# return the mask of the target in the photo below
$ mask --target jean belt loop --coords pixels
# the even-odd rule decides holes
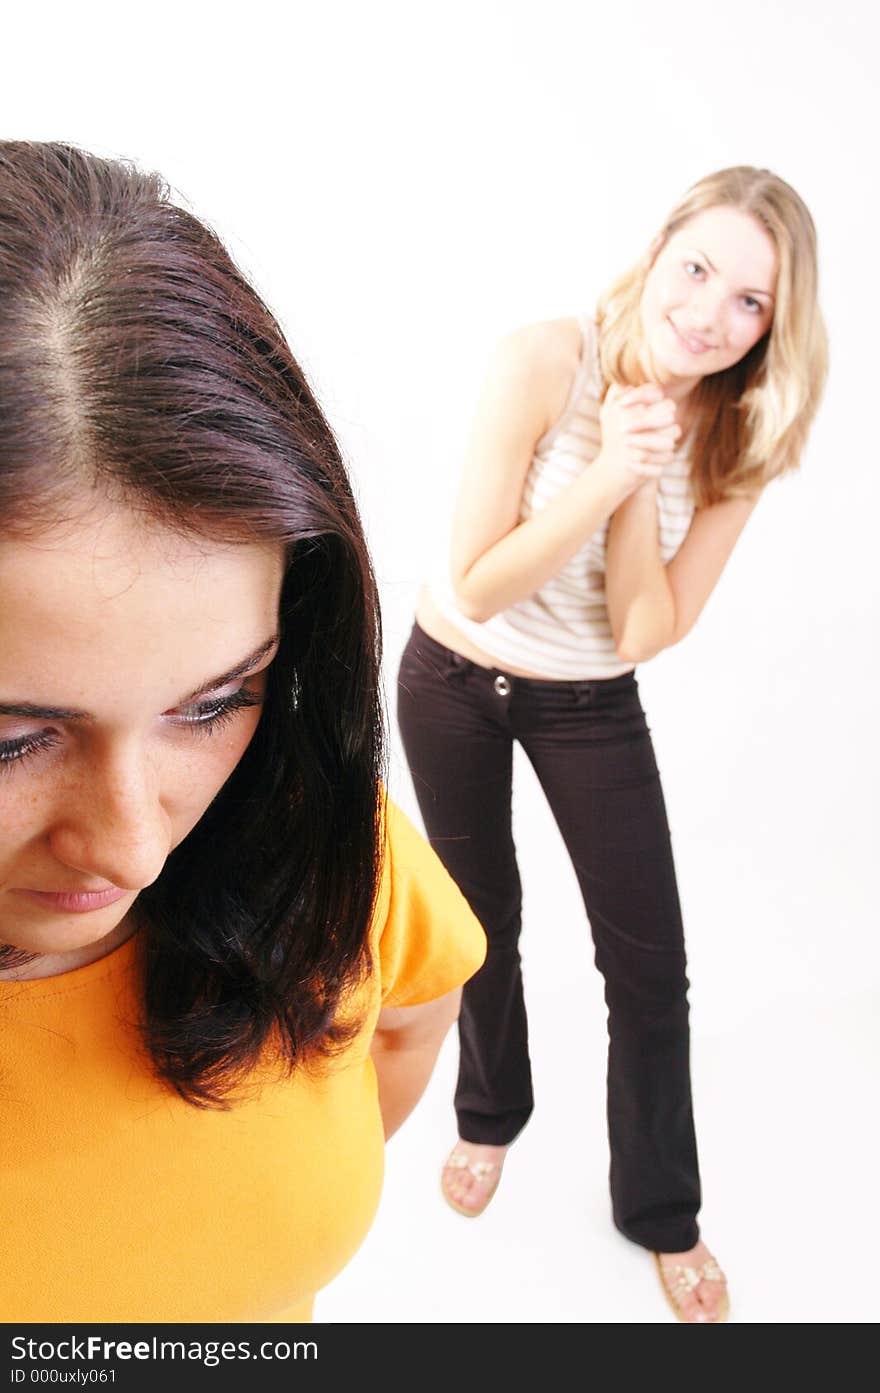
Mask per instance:
[[[449,650],[449,656],[447,666],[447,677],[453,677],[464,678],[471,665],[469,660],[459,653],[453,650]]]
[[[576,683],[576,701],[579,706],[584,706],[588,705],[592,702],[594,695],[594,683],[589,680],[582,680]]]

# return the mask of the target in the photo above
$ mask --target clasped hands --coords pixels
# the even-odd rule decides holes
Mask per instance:
[[[642,487],[656,485],[664,467],[672,462],[682,431],[676,419],[676,405],[656,383],[627,388],[613,383],[608,390],[599,411],[602,445],[594,464],[607,474],[623,499]]]

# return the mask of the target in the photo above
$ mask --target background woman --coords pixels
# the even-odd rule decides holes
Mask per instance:
[[[596,315],[528,326],[500,344],[479,405],[454,524],[450,578],[424,590],[399,672],[399,723],[422,816],[432,842],[489,933],[489,957],[463,994],[456,1107],[460,1137],[443,1170],[443,1190],[452,1207],[467,1215],[480,1214],[495,1192],[507,1148],[529,1118],[533,1104],[518,945],[521,898],[511,827],[512,744],[519,740],[538,775],[570,854],[588,912],[609,1010],[608,1109],[613,1217],[623,1234],[653,1251],[675,1312],[685,1322],[723,1319],[727,1311],[726,1279],[699,1234],[700,1185],[691,1105],[686,964],[680,909],[660,781],[634,675],[635,666],[684,637],[696,622],[765,484],[798,463],[822,391],[827,343],[817,300],[816,240],[811,216],[793,189],[768,171],[739,166],[704,178],[678,203],[643,260],[604,295]]]
[[[0,1320],[23,1322],[309,1320],[314,1292],[332,1278],[363,1240],[380,1198],[383,1144],[417,1101],[457,1006],[459,984],[483,961],[484,937],[465,901],[424,841],[382,795],[383,739],[378,691],[379,625],[373,577],[349,483],[332,435],[274,319],[208,228],[173,203],[157,177],[59,145],[3,143],[0,147],[0,1212]]]

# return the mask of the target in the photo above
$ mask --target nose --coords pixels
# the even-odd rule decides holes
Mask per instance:
[[[89,764],[75,789],[69,789],[49,834],[50,848],[57,859],[73,869],[128,890],[142,890],[159,876],[171,847],[170,824],[161,802],[158,781],[142,751],[130,749],[115,752]]]
[[[699,291],[693,294],[688,303],[688,325],[691,330],[697,333],[710,333],[718,327],[720,323],[719,319],[721,307],[719,300],[712,292],[711,287],[701,287]]]

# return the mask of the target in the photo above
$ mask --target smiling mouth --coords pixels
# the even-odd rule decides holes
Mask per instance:
[[[51,892],[23,889],[17,893],[27,896],[47,908],[66,913],[81,913],[101,909],[120,900],[129,892],[115,886],[101,891],[85,892]]]
[[[687,351],[693,354],[699,355],[711,350],[714,346],[695,336],[683,334],[677,327],[672,319],[668,317],[667,321],[670,325],[678,340]]]

